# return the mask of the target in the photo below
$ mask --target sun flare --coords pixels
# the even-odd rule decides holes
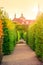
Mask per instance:
[[[38,11],[38,6],[34,6],[32,9],[34,14],[37,15]]]

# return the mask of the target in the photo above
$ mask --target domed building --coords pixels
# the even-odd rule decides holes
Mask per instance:
[[[16,13],[15,16],[13,20],[15,23],[18,23],[22,25],[28,25],[34,22],[36,20],[26,20],[26,19],[23,15],[22,13],[21,16],[18,18],[16,18]]]

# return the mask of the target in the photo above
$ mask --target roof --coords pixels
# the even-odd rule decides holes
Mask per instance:
[[[27,24],[28,25],[34,22],[36,20],[27,20],[23,17],[19,17],[21,18],[14,18],[13,21],[17,23],[23,24]]]

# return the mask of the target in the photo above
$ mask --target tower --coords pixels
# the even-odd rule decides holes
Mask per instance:
[[[16,14],[15,13],[14,18],[16,18]]]
[[[38,2],[38,16],[40,13],[40,7]]]
[[[24,18],[23,13],[21,14],[21,18]]]

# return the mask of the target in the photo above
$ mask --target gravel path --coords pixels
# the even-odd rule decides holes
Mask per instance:
[[[14,51],[11,55],[5,56],[3,57],[2,64],[0,65],[43,65],[37,58],[35,54],[35,52],[34,52],[29,48],[31,47],[29,47],[25,44],[17,44]]]

